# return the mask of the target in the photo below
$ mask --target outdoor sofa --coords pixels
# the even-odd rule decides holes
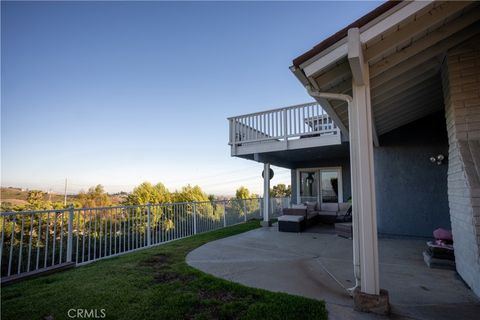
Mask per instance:
[[[304,222],[306,227],[321,222],[327,224],[333,224],[336,222],[346,222],[351,220],[351,203],[323,203],[320,205],[316,202],[307,202],[302,205],[293,205],[292,208],[284,208],[282,214],[288,216],[295,215],[299,215],[304,217]]]

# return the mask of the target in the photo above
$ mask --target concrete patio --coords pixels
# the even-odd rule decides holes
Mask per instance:
[[[344,288],[352,287],[354,283],[352,260],[352,241],[336,236],[332,227],[313,227],[303,233],[279,233],[275,225],[269,228],[263,228],[209,243],[191,252],[187,257],[188,264],[209,274],[249,286],[303,296],[326,301],[330,319],[375,319],[384,317],[353,311],[353,301]],[[429,269],[423,261],[422,255],[425,245],[425,240],[379,238],[380,270],[380,286],[389,291],[392,310],[390,318],[401,319],[477,319],[480,312],[480,303],[478,299],[454,271],[434,269]]]

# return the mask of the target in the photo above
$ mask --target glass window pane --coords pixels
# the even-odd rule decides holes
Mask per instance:
[[[313,201],[311,202],[317,201],[318,190],[317,189],[317,176],[315,171],[300,171],[300,202],[303,203],[307,201]]]
[[[322,203],[338,203],[338,171],[321,171],[321,185]]]

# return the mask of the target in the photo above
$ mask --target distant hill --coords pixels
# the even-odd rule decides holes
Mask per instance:
[[[2,203],[7,201],[18,200],[27,201],[28,195],[29,190],[15,187],[0,187],[0,198]],[[56,202],[57,201],[63,201],[64,196],[60,194],[51,192],[49,193],[45,193],[43,200],[48,201]]]
[[[0,199],[2,211],[19,210],[17,209],[12,209],[15,207],[28,205],[28,194],[31,190],[14,187],[0,187]],[[43,201],[58,202],[63,203],[64,199],[64,195],[58,193],[50,192],[46,192],[43,196]],[[108,195],[111,201],[112,205],[119,205],[124,202],[128,194],[124,192],[120,193]],[[78,194],[67,194],[67,202],[70,203],[78,198]]]

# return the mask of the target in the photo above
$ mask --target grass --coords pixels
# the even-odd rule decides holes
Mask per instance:
[[[59,273],[27,280],[2,288],[2,319],[68,319],[67,313],[69,309],[97,309],[98,316],[102,316],[100,309],[104,309],[107,319],[297,319],[327,319],[327,313],[323,302],[291,295],[250,288],[208,275],[187,265],[185,261],[186,255],[195,248],[210,241],[244,232],[259,227],[258,221],[252,221],[247,223],[195,236],[152,248],[101,261]]]

